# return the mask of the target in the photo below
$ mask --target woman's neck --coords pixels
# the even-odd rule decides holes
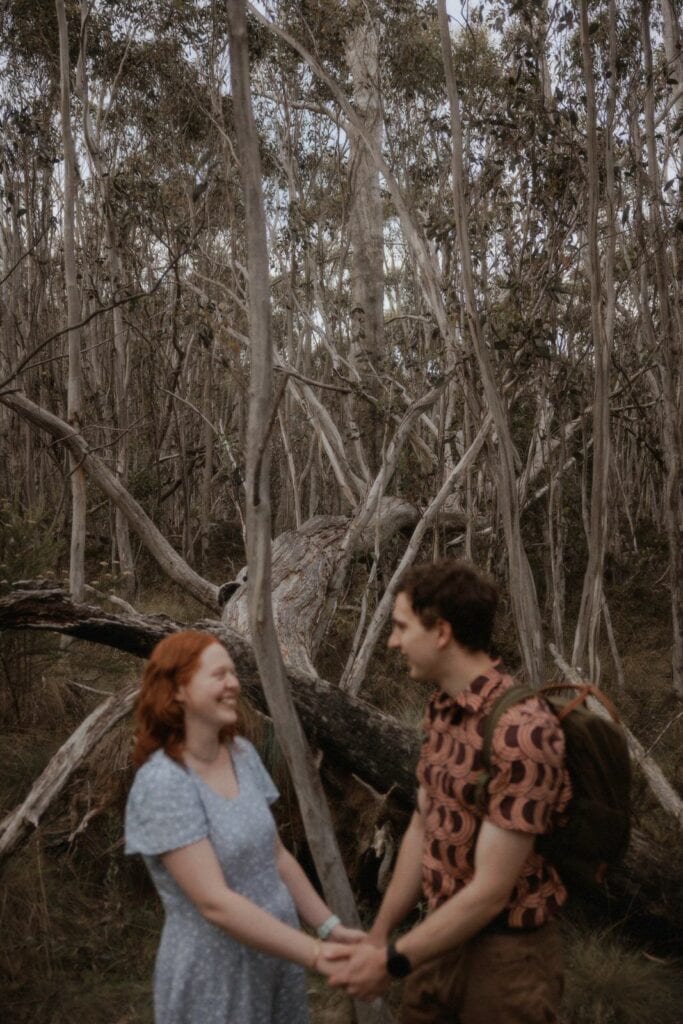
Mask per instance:
[[[214,729],[206,728],[194,723],[186,723],[186,732],[183,752],[190,755],[193,759],[203,764],[209,765],[215,762],[220,755],[223,745],[220,740],[218,732]]]

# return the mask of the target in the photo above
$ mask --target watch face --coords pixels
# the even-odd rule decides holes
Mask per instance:
[[[407,956],[397,951],[392,943],[387,950],[387,971],[392,977],[399,978],[405,978],[410,972],[412,966]]]

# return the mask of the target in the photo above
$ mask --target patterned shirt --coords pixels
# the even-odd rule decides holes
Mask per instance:
[[[426,796],[425,828],[422,861],[423,892],[432,911],[462,889],[474,876],[474,853],[481,817],[476,805],[476,783],[483,764],[482,753],[485,719],[495,700],[514,684],[500,662],[453,698],[441,690],[432,697],[425,716],[425,735],[416,774]],[[564,735],[555,717],[542,697],[533,697],[514,705],[503,714],[493,734],[488,803],[484,817],[500,828],[541,835],[551,829],[551,817],[564,811],[571,797],[571,784],[564,762]],[[531,851],[505,910],[505,924],[518,928],[536,928],[554,916],[568,895],[555,869],[535,850]]]

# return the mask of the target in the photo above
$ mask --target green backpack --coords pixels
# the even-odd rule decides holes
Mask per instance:
[[[501,717],[510,707],[534,696],[542,696],[557,717],[565,736],[566,764],[571,780],[573,795],[562,821],[555,824],[551,832],[538,837],[536,847],[556,868],[564,883],[571,888],[594,889],[604,883],[607,870],[622,858],[628,846],[630,831],[630,798],[631,772],[628,745],[614,705],[600,690],[589,684],[560,683],[537,690],[515,685],[496,700],[486,719],[482,756],[484,765],[477,783],[479,808],[484,811],[488,783],[491,776],[491,751],[494,731]],[[611,719],[590,710],[586,705],[589,694],[599,700],[611,715]],[[567,690],[579,691],[572,698],[561,695]]]

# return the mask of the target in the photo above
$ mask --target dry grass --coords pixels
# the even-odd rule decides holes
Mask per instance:
[[[567,981],[563,1011],[563,1024],[641,1024],[644,1020],[655,1024],[680,1024],[683,1001],[683,964],[675,961],[658,960],[641,951],[627,947],[610,933],[570,931],[568,935],[567,960]]]

